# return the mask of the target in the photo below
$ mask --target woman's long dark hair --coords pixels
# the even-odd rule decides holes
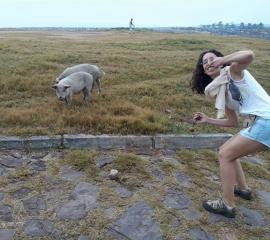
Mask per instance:
[[[192,78],[191,81],[191,89],[199,94],[203,94],[205,88],[212,80],[213,79],[206,74],[204,72],[202,59],[205,54],[210,52],[215,54],[218,57],[223,57],[224,55],[220,52],[214,49],[210,49],[212,50],[208,50],[201,53],[199,57],[194,71],[193,72]]]

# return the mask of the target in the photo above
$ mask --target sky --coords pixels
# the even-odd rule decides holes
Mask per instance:
[[[180,26],[178,27],[198,26],[206,24],[218,23],[220,20],[224,23],[259,23],[270,24],[270,0],[257,0],[255,1],[241,0],[146,0],[0,0],[0,27],[99,27],[127,27],[131,17],[136,27],[171,27]]]

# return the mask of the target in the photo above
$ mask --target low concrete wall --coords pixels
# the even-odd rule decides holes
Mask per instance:
[[[137,148],[160,149],[198,149],[203,148],[216,149],[232,136],[231,134],[210,134],[188,135],[165,135],[145,136],[125,135],[127,136],[107,135],[102,135],[94,136],[96,135],[77,134],[79,135],[45,136],[34,136],[26,138],[13,136],[0,136],[0,149],[47,149],[56,148],[79,149],[91,148],[96,149],[120,149]]]
[[[79,134],[80,135],[64,135],[64,147],[67,148],[86,148],[109,149],[123,149],[135,147],[136,148],[152,148],[153,146],[152,136],[137,136],[131,135],[121,136],[99,135],[100,136]]]
[[[155,148],[158,149],[178,149],[182,148],[191,149],[198,149],[207,148],[212,149],[217,148],[220,146],[232,136],[231,134],[200,134],[198,135],[158,135],[154,137]]]
[[[59,135],[50,137],[48,136],[34,136],[25,138],[21,137],[11,136],[1,136],[0,134],[0,148],[3,149],[41,149],[56,148],[60,148],[62,145],[62,136]]]

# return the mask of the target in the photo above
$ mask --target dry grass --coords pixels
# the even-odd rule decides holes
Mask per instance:
[[[96,162],[97,152],[93,150],[87,150],[83,151],[79,150],[73,150],[75,151],[67,152],[67,153],[65,157],[64,162],[65,163],[72,166],[76,169],[80,171],[83,170],[87,176],[93,179],[98,176],[98,169],[96,165]]]
[[[123,134],[187,133],[191,125],[182,120],[190,117],[194,111],[202,110],[211,115],[216,114],[212,104],[202,96],[194,96],[189,88],[190,77],[199,53],[204,50],[211,48],[216,48],[227,54],[240,49],[253,49],[256,55],[256,59],[250,69],[259,82],[270,92],[269,78],[270,74],[270,41],[235,37],[221,37],[209,35],[195,35],[143,32],[131,35],[123,31],[110,31],[96,33],[34,32],[0,32],[0,39],[0,90],[0,133],[8,135],[22,135],[76,133],[87,133],[98,134],[102,133]],[[92,103],[88,105],[84,103],[81,96],[76,96],[72,106],[67,107],[57,100],[54,92],[50,87],[53,80],[67,67],[75,64],[88,62],[99,65],[105,70],[106,75],[102,83],[102,95],[93,94]],[[209,127],[196,126],[195,132],[227,132],[232,130]],[[165,114],[165,109],[171,109],[171,114]]]

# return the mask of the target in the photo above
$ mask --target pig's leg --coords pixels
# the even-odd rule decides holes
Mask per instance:
[[[93,88],[89,87],[86,87],[83,89],[84,99],[86,102],[90,102],[91,98],[91,89]]]
[[[96,80],[96,84],[98,88],[98,93],[100,96],[101,91],[100,80],[100,78],[97,78]]]
[[[67,105],[71,105],[72,98],[72,94],[68,95],[65,99],[65,104]]]

